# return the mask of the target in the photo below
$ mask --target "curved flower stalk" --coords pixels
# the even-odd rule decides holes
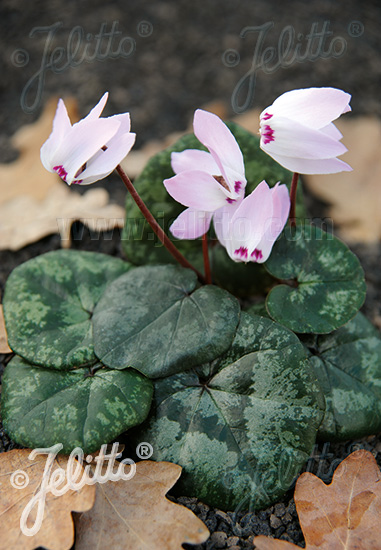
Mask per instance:
[[[231,259],[237,262],[253,262],[262,263],[266,261],[270,255],[273,245],[286,224],[290,208],[290,199],[287,187],[278,183],[271,189],[266,182],[262,181],[251,194],[246,197],[240,204],[236,206],[233,213],[226,210],[218,212],[214,219],[214,226],[218,239],[225,248]]]
[[[171,158],[172,167],[176,175],[163,181],[168,192],[175,200],[188,207],[175,221],[170,228],[172,234],[179,239],[195,239],[203,235],[208,231],[214,212],[226,206],[234,206],[243,199],[246,183],[243,156],[237,142],[231,132],[218,116],[203,110],[197,109],[194,116],[194,133],[201,143],[207,148],[209,152],[191,149],[178,153],[172,153]]]
[[[136,135],[130,132],[130,113],[124,113],[105,118],[100,117],[108,98],[108,93],[105,93],[99,102],[84,119],[72,125],[63,100],[59,100],[54,120],[52,133],[41,149],[41,160],[45,168],[51,172],[56,172],[67,185],[75,184],[87,185],[104,178],[110,174],[128,153],[134,144]]]
[[[350,166],[337,158],[348,150],[340,141],[342,135],[332,122],[342,114],[352,110],[349,104],[351,96],[343,91],[335,88],[309,88],[290,91],[285,93],[275,100],[273,104],[265,109],[260,116],[260,145],[262,149],[281,165],[290,171],[302,174],[327,174],[353,170]]]

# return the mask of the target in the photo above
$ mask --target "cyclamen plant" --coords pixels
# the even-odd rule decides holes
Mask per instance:
[[[16,268],[7,282],[3,303],[9,344],[15,355],[5,370],[2,391],[2,414],[5,428],[17,443],[31,447],[48,447],[60,442],[66,454],[77,446],[90,453],[127,430],[129,442],[149,441],[154,449],[153,459],[177,462],[184,468],[178,491],[224,509],[265,507],[284,494],[309,456],[317,438],[331,440],[356,438],[381,430],[381,340],[377,331],[358,311],[366,297],[363,268],[344,243],[306,222],[301,188],[297,189],[299,174],[340,172],[351,168],[337,157],[346,151],[333,121],[349,110],[350,94],[331,88],[314,88],[286,92],[260,114],[260,139],[231,122],[226,124],[214,114],[198,109],[194,117],[194,135],[183,136],[173,147],[153,157],[133,185],[119,164],[135,143],[128,112],[102,119],[107,93],[85,118],[72,126],[63,103],[60,99],[51,135],[40,151],[45,168],[56,173],[68,184],[85,185],[104,178],[115,169],[128,189],[123,246],[128,262],[96,253],[61,250],[37,257]],[[161,244],[152,239],[152,229]]]

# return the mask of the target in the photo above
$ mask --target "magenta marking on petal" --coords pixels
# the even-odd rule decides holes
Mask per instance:
[[[230,204],[232,204],[236,202],[236,201],[235,199],[227,198],[226,201]]]
[[[72,181],[72,184],[80,184],[84,181],[82,179],[80,180],[76,180]]]
[[[259,260],[257,259],[262,259],[263,257],[262,251],[256,248],[252,253],[251,256],[252,259],[254,256],[255,261]]]
[[[273,114],[270,114],[266,112],[263,116],[262,118],[263,120],[267,120],[273,117]]]
[[[241,246],[241,247],[235,250],[234,253],[242,258],[243,258],[247,259],[248,255],[248,249],[245,247]]]
[[[261,133],[261,137],[263,138],[264,144],[267,144],[273,141],[274,141],[274,131],[269,125],[265,125],[264,127],[264,131],[262,132]]]
[[[239,181],[235,181],[234,185],[234,189],[235,193],[237,193],[238,194],[241,189],[242,184],[243,183]]]
[[[58,165],[54,167],[53,168],[53,169],[66,184],[66,182],[67,172],[62,165]]]

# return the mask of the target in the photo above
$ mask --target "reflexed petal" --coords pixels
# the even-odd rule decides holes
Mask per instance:
[[[164,180],[164,184],[169,194],[177,201],[185,206],[204,211],[212,212],[225,205],[227,199],[226,190],[211,176],[203,171],[190,171],[182,172],[171,178]]]
[[[132,133],[126,133],[118,138],[115,142],[113,137],[110,143],[114,141],[114,145],[108,145],[107,151],[100,150],[93,158],[88,161],[86,169],[75,179],[82,179],[82,185],[86,185],[103,178],[110,174],[115,168],[125,157],[129,152],[135,142],[136,134]]]
[[[178,239],[195,239],[205,234],[209,229],[213,213],[209,212],[205,212],[188,208],[180,214],[176,220],[173,223],[170,228],[171,233]]]
[[[257,263],[262,263],[266,261],[270,255],[273,246],[283,229],[288,219],[290,208],[290,199],[288,190],[286,185],[275,184],[277,185],[271,189],[273,204],[273,213],[271,222],[263,237],[257,245],[257,251],[261,252],[256,254],[257,258],[256,259]]]
[[[330,123],[330,124],[320,129],[319,131],[322,132],[327,135],[334,139],[339,140],[344,136],[342,134],[333,123]]]
[[[116,120],[120,122],[120,125],[117,133],[115,137],[130,132],[131,126],[130,114],[128,112],[126,113],[119,114],[108,117],[106,118],[109,120]]]
[[[272,158],[282,166],[292,172],[296,172],[302,174],[330,174],[345,171],[352,171],[352,168],[346,163],[336,158],[322,159],[305,159],[293,157],[288,157],[272,153],[268,153]]]
[[[182,152],[173,152],[171,155],[171,164],[175,174],[185,171],[196,170],[200,170],[206,172],[211,175],[221,175],[220,169],[210,153],[204,151],[193,149],[188,149]]]
[[[312,128],[318,129],[326,126],[332,121],[336,119],[342,114],[351,110],[349,106],[351,95],[339,89],[326,87],[328,88],[311,88],[295,90],[290,91],[283,94],[274,101],[273,105],[263,111],[261,115],[266,112],[279,116],[289,118]]]
[[[302,125],[294,121],[280,117],[275,117],[268,121],[270,127],[273,131],[273,140],[265,145],[263,137],[261,135],[261,148],[268,154],[274,154],[291,157],[297,156],[302,158],[311,159],[332,158],[345,153],[347,149],[342,143],[322,132]]]
[[[213,224],[214,228],[217,238],[222,245],[226,247],[226,244],[229,237],[229,227],[231,219],[237,209],[242,201],[236,201],[236,202],[223,207],[215,211],[213,217]]]
[[[98,119],[80,124],[74,125],[66,135],[60,147],[52,159],[52,167],[62,164],[67,173],[67,183],[75,179],[75,175],[87,161],[93,157],[111,138],[117,131],[120,124],[118,121],[110,120],[106,119]]]
[[[250,254],[257,246],[266,232],[270,228],[273,216],[273,200],[271,190],[265,181],[262,181],[251,194],[244,199],[236,210],[231,220],[229,235],[229,239],[226,239],[226,244],[229,255],[237,261],[250,261]],[[249,253],[248,257],[240,259],[235,253],[242,248],[247,249]]]
[[[102,97],[98,103],[89,113],[82,121],[86,120],[87,121],[99,119],[100,116],[107,102],[108,98],[108,92],[106,92]]]
[[[228,128],[218,116],[203,110],[197,109],[194,115],[194,132],[199,141],[208,148],[219,168],[221,173],[231,187],[232,192],[234,189],[234,180],[239,179],[245,187],[246,183],[244,175],[244,167],[243,156],[236,140]]]
[[[58,102],[56,113],[53,122],[53,129],[48,139],[41,148],[40,154],[42,163],[47,170],[52,172],[53,165],[50,163],[51,158],[60,146],[64,137],[72,128],[65,104],[61,98]]]

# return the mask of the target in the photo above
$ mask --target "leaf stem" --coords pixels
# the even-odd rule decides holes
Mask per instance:
[[[299,174],[295,172],[293,175],[291,184],[290,197],[291,202],[289,219],[291,227],[295,227],[296,225],[295,211],[296,207],[296,197]]]
[[[161,242],[175,259],[185,268],[192,269],[197,275],[199,280],[204,284],[206,283],[204,276],[185,258],[168,237],[151,213],[137,192],[131,181],[120,165],[117,165],[116,169],[124,184],[145,218]]]
[[[205,274],[206,284],[212,284],[209,256],[208,241],[207,233],[205,233],[202,237],[202,245],[204,264],[204,268]]]

